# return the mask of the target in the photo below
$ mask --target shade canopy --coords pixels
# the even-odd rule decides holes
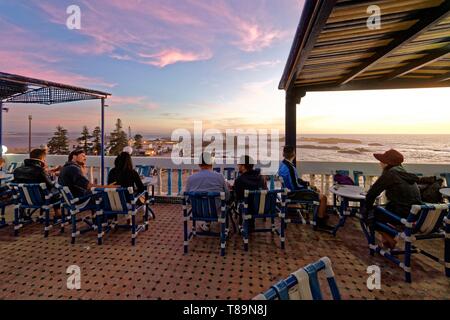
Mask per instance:
[[[450,0],[384,0],[379,1],[359,0],[306,0],[300,21],[279,87],[285,91],[312,91],[351,90],[446,87],[450,85]],[[380,24],[378,29],[372,22],[377,20],[369,19],[380,8]]]
[[[53,82],[0,72],[0,100],[9,103],[24,103],[43,104],[47,105],[77,101],[90,100],[106,98],[112,94],[109,93]]]

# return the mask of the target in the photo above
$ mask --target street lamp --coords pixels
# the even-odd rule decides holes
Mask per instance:
[[[28,116],[29,124],[29,140],[28,149],[28,153],[31,153],[31,127],[32,115],[30,115]]]

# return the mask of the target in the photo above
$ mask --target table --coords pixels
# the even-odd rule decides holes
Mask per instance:
[[[4,172],[0,172],[0,182],[3,183],[4,181],[8,181],[13,179],[14,178],[13,174],[8,174]]]
[[[339,221],[332,232],[333,235],[335,236],[337,232],[340,227],[344,226],[347,216],[356,216],[360,219],[362,219],[362,216],[355,207],[353,210],[348,210],[350,201],[359,202],[360,208],[364,206],[365,201],[366,197],[366,193],[362,188],[358,186],[348,185],[334,185],[328,190],[332,193],[340,197],[341,199],[339,209],[338,211],[339,215]]]
[[[439,190],[441,194],[445,197],[446,197],[450,199],[450,188],[443,188]]]

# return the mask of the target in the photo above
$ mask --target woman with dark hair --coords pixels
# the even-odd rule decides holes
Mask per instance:
[[[145,186],[144,186],[138,173],[133,169],[133,165],[130,153],[122,152],[115,160],[115,167],[109,172],[108,177],[108,184],[114,184],[124,188],[132,187],[136,193],[141,193],[145,190]]]
[[[366,198],[366,210],[373,210],[375,199],[384,191],[388,201],[384,208],[403,218],[408,216],[412,205],[418,205],[422,204],[420,193],[417,183],[420,179],[415,175],[406,171],[402,165],[404,158],[402,154],[395,150],[391,149],[383,154],[374,154],[375,158],[380,161],[380,165],[382,169],[382,174],[372,186],[368,192]],[[391,248],[395,247],[396,241],[388,233],[382,233],[384,246]],[[395,220],[391,221],[387,221],[384,215],[379,217],[375,209],[375,220],[380,219],[394,226],[398,223]]]

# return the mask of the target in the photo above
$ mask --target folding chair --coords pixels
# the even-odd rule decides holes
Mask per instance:
[[[59,191],[62,197],[63,201],[63,207],[67,209],[70,213],[71,221],[71,243],[75,245],[76,237],[89,231],[96,230],[97,228],[95,217],[95,213],[97,208],[95,202],[97,195],[93,193],[80,197],[75,198],[70,191],[69,187],[56,184],[55,186]],[[80,214],[87,211],[91,213],[91,217],[79,217]],[[86,224],[88,228],[78,228],[78,222],[82,222]],[[64,225],[61,227],[64,228]]]
[[[225,192],[185,192],[183,198],[184,235],[184,253],[187,254],[189,242],[193,236],[215,236],[220,238],[220,255],[225,256],[226,241],[228,234],[228,228],[229,218],[227,213],[227,209],[225,201]],[[202,221],[207,223],[216,222],[220,223],[220,232],[203,231],[197,232],[196,229],[196,221]],[[188,227],[188,221],[192,220],[192,230],[189,234]],[[190,208],[187,207],[189,203]]]
[[[94,188],[93,192],[100,194],[96,201],[96,205],[97,209],[96,213],[98,236],[98,244],[101,245],[103,241],[103,237],[105,233],[116,228],[123,228],[131,230],[131,244],[135,246],[136,238],[138,233],[149,228],[149,207],[150,201],[148,191],[145,191],[135,196],[132,186],[128,188]],[[136,214],[142,209],[144,209],[143,220],[143,225],[136,224]],[[131,219],[131,223],[123,224],[119,224],[118,219],[120,215],[125,215]],[[143,204],[139,204],[139,199],[143,197],[145,199]]]
[[[372,256],[376,252],[393,262],[403,269],[405,273],[405,281],[411,283],[411,255],[414,253],[420,253],[435,261],[445,265],[445,275],[450,278],[450,204],[427,204],[425,205],[413,205],[407,218],[402,218],[382,207],[376,207],[376,213],[398,222],[404,226],[403,230],[399,231],[389,224],[379,221],[375,218],[371,226],[363,225],[366,236],[369,242],[370,253]],[[430,253],[416,247],[413,243],[420,240],[434,239],[437,238],[444,238],[445,254],[444,261]],[[382,231],[387,233],[394,237],[402,238],[404,241],[404,250],[385,250],[375,243],[375,231]],[[403,262],[395,256],[404,255]]]
[[[263,228],[259,229],[255,228],[252,232],[268,232],[277,233],[280,237],[281,245],[281,249],[285,249],[285,232],[286,224],[285,220],[286,214],[286,203],[287,189],[282,189],[273,191],[261,190],[256,190],[254,191],[244,190],[244,199],[243,204],[239,205],[240,212],[242,216],[243,224],[242,230],[244,242],[244,250],[248,252],[249,244],[249,221],[253,219],[264,219],[271,218],[271,228]],[[275,224],[275,218],[279,217],[281,222],[280,225],[280,230],[277,230]],[[281,194],[281,202],[278,207],[278,194]]]
[[[257,295],[253,300],[323,300],[323,297],[318,278],[318,272],[325,271],[329,287],[333,300],[341,300],[340,293],[335,278],[330,259],[328,257],[324,257],[314,263],[310,264],[305,267],[300,269],[293,273],[287,278],[278,282],[269,289],[265,293]]]
[[[5,171],[9,174],[12,174],[17,167],[18,167],[18,163],[16,162],[11,162],[8,166],[7,170]]]
[[[14,214],[14,235],[19,236],[19,231],[23,226],[23,224],[33,222],[32,216],[35,212],[39,211],[38,221],[44,222],[44,237],[48,237],[49,231],[54,225],[50,225],[50,209],[61,208],[61,201],[57,200],[52,200],[52,197],[56,195],[49,191],[45,183],[38,184],[8,183],[13,193],[13,200],[15,205]],[[62,207],[61,213],[62,217],[61,222],[62,227],[61,232],[63,232],[63,230],[65,219],[65,215]],[[56,225],[59,221],[55,218],[53,222]]]

